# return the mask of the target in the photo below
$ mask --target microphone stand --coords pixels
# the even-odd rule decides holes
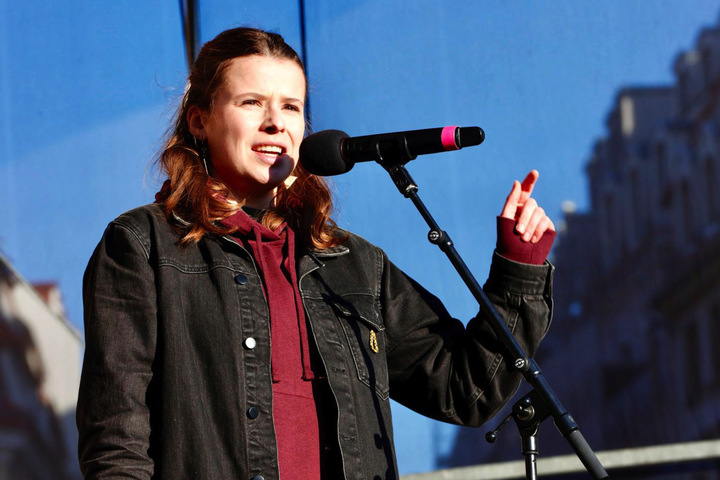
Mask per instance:
[[[448,234],[440,228],[418,195],[418,187],[404,166],[409,161],[415,158],[406,148],[393,149],[392,154],[398,159],[388,160],[383,154],[383,147],[378,144],[375,149],[380,159],[378,163],[387,170],[399,191],[407,198],[411,200],[430,228],[428,239],[445,253],[481,307],[488,313],[490,325],[512,355],[514,368],[521,372],[526,381],[535,388],[532,393],[516,404],[514,415],[523,439],[523,453],[526,457],[526,468],[527,478],[533,480],[537,478],[536,473],[535,456],[537,452],[536,435],[540,422],[549,415],[553,417],[556,427],[567,440],[593,479],[599,480],[610,478],[582,435],[577,424],[555,395],[536,362],[525,353],[455,248]],[[492,433],[496,436],[497,430]]]

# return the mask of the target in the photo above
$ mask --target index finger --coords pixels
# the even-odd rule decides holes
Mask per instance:
[[[539,176],[539,172],[533,168],[528,174],[521,184],[521,188],[522,192],[527,194],[528,198],[529,197]]]

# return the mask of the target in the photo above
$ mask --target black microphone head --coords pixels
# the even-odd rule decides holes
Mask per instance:
[[[484,141],[485,135],[483,130],[479,127],[460,127],[459,130],[458,141],[459,139],[459,147],[461,148],[478,145]]]
[[[322,176],[330,176],[345,173],[353,168],[354,162],[343,158],[342,149],[342,143],[344,139],[349,137],[346,133],[338,130],[325,130],[307,136],[301,143],[299,152],[300,154],[299,162],[311,174]]]

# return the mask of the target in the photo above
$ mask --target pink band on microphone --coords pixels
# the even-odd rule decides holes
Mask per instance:
[[[441,136],[441,140],[443,147],[446,151],[459,150],[460,148],[455,141],[455,133],[458,126],[447,126],[442,129]]]

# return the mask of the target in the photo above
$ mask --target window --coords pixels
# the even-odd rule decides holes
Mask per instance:
[[[699,399],[701,394],[701,369],[702,365],[699,341],[699,334],[697,325],[694,323],[686,327],[683,336],[684,382],[686,403],[693,406]]]
[[[716,219],[718,215],[718,196],[717,187],[715,180],[715,169],[713,157],[708,156],[705,162],[705,178],[707,191],[708,209],[708,216],[711,221]]]
[[[645,206],[644,189],[637,170],[632,170],[630,174],[630,183],[632,204],[632,218],[630,219],[633,223],[632,227],[635,234],[634,244],[636,248],[643,240],[648,230],[649,219],[650,217],[648,210]]]
[[[666,148],[664,144],[658,144],[655,149],[656,153],[658,178],[658,184],[662,190],[664,186],[667,165]]]
[[[708,351],[710,356],[709,361],[713,378],[713,384],[718,387],[720,387],[720,304],[717,304],[712,307],[708,322],[708,341],[709,339]]]
[[[691,194],[688,179],[683,179],[681,186],[682,208],[681,216],[683,216],[682,220],[682,224],[684,228],[684,237],[689,240],[693,238],[693,220],[694,214],[691,201]]]
[[[680,96],[680,100],[681,108],[685,110],[690,99],[689,90],[689,81],[687,71],[679,72],[678,79],[678,83]]]
[[[709,48],[704,48],[701,53],[701,62],[703,75],[704,85],[706,90],[710,90],[712,86],[713,80],[713,76],[712,53]]]

